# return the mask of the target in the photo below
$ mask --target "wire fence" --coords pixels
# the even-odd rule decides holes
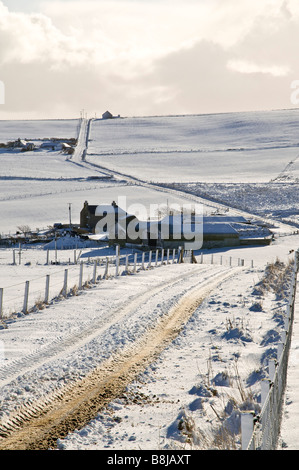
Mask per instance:
[[[299,266],[299,250],[295,252],[294,269],[291,284],[290,296],[285,316],[284,329],[282,333],[281,341],[278,345],[277,352],[277,360],[271,359],[268,365],[268,379],[262,381],[261,390],[261,411],[259,415],[250,412],[241,414],[242,450],[274,450],[277,448],[280,431],[282,410],[284,395],[287,379],[288,362],[292,336],[294,315],[297,277]]]
[[[0,286],[0,320],[7,318],[16,313],[26,314],[35,309],[41,308],[58,298],[71,296],[90,285],[94,285],[101,280],[133,273],[165,264],[182,263],[214,264],[230,266],[245,266],[244,259],[228,257],[221,255],[199,253],[195,256],[193,250],[175,249],[160,249],[125,254],[121,254],[118,247],[115,255],[107,257],[98,257],[80,258],[81,253],[79,250],[67,251],[59,250],[59,262],[56,251],[51,254],[45,253],[45,264],[48,270],[47,275],[37,275],[25,281],[16,282],[4,288]],[[31,265],[30,256],[25,250],[13,253],[13,265]],[[247,265],[253,267],[253,261],[249,261]],[[35,272],[34,266],[31,272]]]
[[[41,308],[57,298],[66,297],[73,295],[88,286],[93,285],[102,280],[127,274],[137,273],[138,271],[147,269],[164,264],[172,264],[178,262],[178,250],[161,250],[136,253],[123,255],[118,252],[115,256],[96,258],[87,258],[78,262],[78,256],[74,252],[74,261],[55,262],[49,263],[49,259],[47,259],[47,265],[50,273],[42,276],[37,276],[26,281],[17,282],[4,288],[0,288],[0,320],[9,317],[14,313],[26,314],[35,309]]]

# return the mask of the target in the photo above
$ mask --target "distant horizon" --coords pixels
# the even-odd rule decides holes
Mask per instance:
[[[115,116],[114,119],[121,118],[123,119],[128,118],[144,118],[173,117],[196,116],[204,116],[232,114],[237,114],[260,113],[274,112],[285,111],[298,111],[299,107],[295,108],[283,108],[263,109],[236,111],[209,112],[203,113],[196,113],[174,114],[145,115],[125,115]],[[5,121],[60,121],[58,120],[64,121],[77,120],[81,118],[80,116],[76,117],[56,117],[46,118],[48,117],[40,118],[31,118],[1,119],[0,117],[0,122]],[[95,117],[87,116],[87,119],[94,119],[101,120],[100,116]]]

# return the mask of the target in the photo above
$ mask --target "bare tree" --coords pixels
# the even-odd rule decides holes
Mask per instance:
[[[24,234],[25,237],[27,237],[31,231],[31,228],[27,225],[22,225],[17,227],[20,232]]]

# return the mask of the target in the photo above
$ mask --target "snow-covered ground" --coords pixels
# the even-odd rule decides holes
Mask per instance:
[[[282,182],[254,183],[231,183],[227,184],[223,183],[184,183],[165,185],[168,187],[206,198],[216,203],[225,204],[233,208],[238,208],[261,217],[266,221],[268,217],[273,220],[283,221],[294,226],[294,229],[299,226],[299,194],[297,190],[299,179],[299,163],[298,165],[298,182],[292,178],[292,174],[288,173],[289,177],[289,181]]]
[[[277,237],[272,245],[265,247],[229,248],[205,251],[204,264],[169,264],[102,281],[66,299],[57,298],[46,308],[6,320],[0,332],[0,415],[3,422],[23,404],[43,398],[46,394],[85,376],[107,358],[130,348],[134,342],[155,325],[185,296],[209,283],[218,275],[228,275],[205,299],[177,337],[145,371],[87,425],[57,442],[57,449],[139,449],[236,448],[239,444],[239,409],[260,407],[260,381],[267,373],[267,358],[274,356],[280,336],[286,300],[270,289],[259,293],[257,288],[264,275],[267,263],[275,263],[278,257],[287,266],[299,244],[299,234],[291,234],[297,227],[299,207],[297,185],[298,110],[262,113],[117,119],[109,121],[92,121],[85,162],[75,161],[58,152],[39,151],[22,153],[0,152],[0,203],[1,217],[0,234],[13,232],[24,223],[34,229],[68,221],[68,204],[72,204],[73,223],[77,222],[85,199],[91,204],[109,203],[125,195],[129,204],[142,203],[148,207],[152,203],[183,203],[189,200],[187,194],[170,192],[147,183],[180,183],[177,188],[217,201],[207,202],[210,212],[221,204],[275,220],[275,233],[282,233],[288,227],[288,236]],[[4,306],[6,289],[19,284],[21,298],[25,280],[35,281],[37,295],[43,295],[46,274],[59,273],[61,284],[65,267],[70,270],[70,287],[78,281],[78,266],[73,265],[73,249],[60,251],[61,266],[46,264],[46,251],[37,247],[27,250],[23,247],[21,264],[12,265],[12,249],[0,249],[0,287],[4,288]],[[16,138],[73,137],[78,133],[77,121],[43,121],[25,124],[0,122],[0,135],[3,142]],[[82,255],[85,260],[99,255],[97,248],[83,248]],[[216,431],[225,424],[232,433],[232,439]],[[115,176],[108,180],[91,180],[90,176],[107,176]],[[245,259],[245,267],[237,267],[238,258]],[[134,185],[124,174],[137,178]],[[86,265],[91,277],[93,265]],[[284,446],[288,445],[287,433],[284,437]],[[282,221],[295,225],[282,225]],[[229,266],[230,256],[234,267]]]
[[[3,358],[0,376],[2,421],[19,406],[29,401],[42,398],[45,394],[84,376],[110,356],[128,347],[175,305],[181,297],[217,274],[231,270],[232,277],[224,281],[198,308],[179,336],[139,378],[127,387],[126,392],[112,403],[84,428],[57,442],[60,449],[181,449],[186,447],[186,435],[178,429],[179,421],[192,424],[191,448],[206,448],[238,445],[239,436],[234,443],[212,444],[212,435],[220,425],[219,417],[227,410],[227,424],[231,420],[231,431],[235,432],[239,425],[237,410],[233,413],[236,403],[241,407],[259,406],[260,396],[259,382],[266,374],[268,358],[273,356],[282,330],[285,299],[278,298],[270,291],[258,296],[255,289],[263,276],[266,263],[274,263],[277,257],[286,263],[293,258],[289,253],[298,241],[299,237],[285,237],[270,247],[250,248],[250,255],[239,249],[232,249],[224,253],[215,253],[212,266],[209,253],[204,256],[204,264],[163,265],[129,276],[122,276],[99,282],[96,286],[66,300],[56,300],[45,309],[12,318],[1,332]],[[245,268],[237,268],[237,258],[247,256]],[[238,388],[239,378],[250,400],[246,401]],[[36,275],[46,272],[42,262],[33,269]],[[228,267],[230,256],[234,261],[234,268]],[[16,265],[15,270],[23,270],[30,267]],[[253,269],[248,255],[255,261]],[[39,254],[43,260],[44,252]]]
[[[5,143],[19,139],[27,139],[31,141],[38,139],[65,138],[77,138],[79,129],[79,120],[74,119],[68,120],[54,120],[27,120],[15,121],[5,120],[1,121],[0,132],[0,142]]]
[[[209,115],[116,119],[112,121],[94,121],[91,126],[90,141],[88,151],[88,161],[149,181],[162,182],[246,183],[267,182],[281,174],[289,163],[297,158],[298,153],[298,110],[269,112]]]

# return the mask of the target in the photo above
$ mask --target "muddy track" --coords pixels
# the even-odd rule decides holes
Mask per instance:
[[[196,309],[211,292],[222,282],[236,273],[240,268],[230,269],[216,275],[213,279],[197,287],[184,296],[176,306],[170,310],[168,314],[160,320],[158,324],[132,346],[120,355],[108,360],[80,381],[66,387],[50,399],[33,404],[14,416],[9,425],[1,428],[0,450],[45,450],[56,447],[57,438],[63,439],[70,432],[81,428],[94,418],[101,409],[124,391],[125,387],[145,369],[177,336]]]

